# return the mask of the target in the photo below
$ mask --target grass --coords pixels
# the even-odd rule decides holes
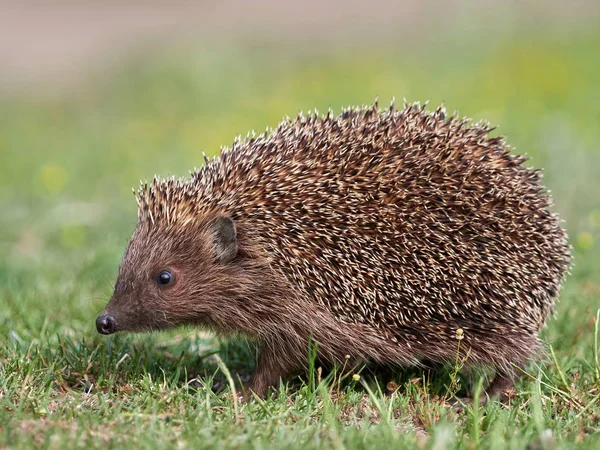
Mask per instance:
[[[95,79],[65,95],[47,97],[4,95],[0,109],[0,447],[23,448],[117,447],[350,448],[527,448],[600,448],[600,379],[598,313],[600,306],[600,186],[597,171],[600,164],[599,60],[595,57],[600,35],[594,30],[561,37],[545,35],[498,39],[485,48],[465,40],[461,52],[450,52],[453,42],[422,45],[413,51],[385,49],[325,54],[307,52],[290,55],[289,49],[220,49],[198,52],[194,61],[181,54],[138,59],[108,76]],[[493,404],[459,413],[448,406],[447,387],[461,381],[452,367],[431,373],[414,369],[373,375],[368,368],[359,374],[347,368],[325,376],[316,366],[305,381],[294,380],[272,399],[236,405],[227,394],[212,393],[213,380],[227,387],[225,372],[243,377],[250,371],[255,354],[243,344],[218,343],[208,334],[191,329],[141,336],[98,337],[93,321],[110,295],[122,250],[136,222],[131,186],[156,174],[183,174],[202,161],[200,149],[215,154],[220,144],[231,143],[236,134],[275,125],[281,117],[316,107],[320,109],[370,102],[378,95],[382,104],[393,97],[446,103],[449,109],[497,124],[518,152],[528,152],[533,166],[545,168],[545,180],[566,223],[574,248],[575,266],[563,290],[556,316],[542,333],[551,350],[547,359],[531,365],[508,405]]]

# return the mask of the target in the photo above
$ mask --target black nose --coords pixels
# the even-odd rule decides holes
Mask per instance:
[[[114,333],[116,330],[116,323],[115,319],[111,316],[106,314],[102,314],[97,318],[96,323],[97,331],[102,334],[106,335]]]

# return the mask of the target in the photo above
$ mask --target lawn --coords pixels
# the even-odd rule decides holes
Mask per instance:
[[[249,448],[390,448],[399,446],[429,448],[600,448],[600,135],[599,30],[581,30],[568,35],[543,34],[500,38],[485,47],[475,41],[462,41],[458,52],[453,41],[421,43],[411,51],[395,47],[326,53],[317,51],[292,52],[282,46],[214,49],[134,57],[108,75],[94,76],[59,95],[2,93],[0,108],[0,448],[142,447]],[[321,111],[372,102],[376,96],[383,107],[391,100],[429,101],[432,108],[443,101],[449,110],[497,125],[518,153],[531,155],[530,166],[541,167],[573,245],[574,265],[562,291],[556,314],[542,333],[550,351],[543,361],[531,365],[508,405],[494,404],[459,412],[451,407],[448,389],[454,368],[433,372],[411,369],[384,374],[342,368],[325,376],[316,367],[302,380],[293,380],[271,399],[237,405],[225,391],[213,393],[213,382],[227,387],[227,373],[244,378],[250,372],[255,354],[244,342],[218,342],[206,331],[184,329],[141,336],[123,335],[100,337],[93,322],[109,298],[122,252],[136,221],[136,206],[130,188],[157,173],[183,175],[203,162],[201,151],[213,154],[240,134],[275,126],[282,117],[315,108]]]

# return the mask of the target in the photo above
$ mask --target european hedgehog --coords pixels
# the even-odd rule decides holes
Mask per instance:
[[[317,343],[319,360],[332,364],[348,359],[400,366],[453,361],[457,354],[457,333],[462,333],[461,351],[468,355],[467,364],[495,368],[496,376],[486,391],[492,396],[509,389],[524,363],[538,355],[541,347],[538,335],[553,307],[570,259],[566,237],[537,171],[523,166],[526,157],[513,155],[502,137],[489,137],[490,126],[447,115],[441,107],[431,114],[417,104],[383,110],[375,106],[347,109],[340,116],[312,114],[282,121],[275,131],[239,140],[186,179],[155,179],[134,192],[139,206],[137,226],[124,254],[112,298],[96,322],[98,332],[157,330],[187,324],[207,327],[220,335],[242,334],[254,340],[260,347],[256,369],[246,391],[265,397],[269,387],[305,367],[310,340]]]

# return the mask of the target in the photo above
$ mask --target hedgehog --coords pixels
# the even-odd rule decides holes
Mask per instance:
[[[458,335],[460,351],[469,366],[491,368],[496,374],[485,391],[491,399],[513,388],[525,365],[544,353],[539,333],[552,311],[570,261],[570,248],[548,192],[541,183],[541,172],[525,166],[526,157],[514,154],[503,137],[490,137],[493,127],[446,113],[442,106],[431,112],[417,103],[388,108],[373,106],[344,109],[340,115],[311,113],[282,121],[275,130],[237,140],[186,178],[157,178],[133,191],[138,204],[138,222],[122,259],[112,297],[95,323],[102,335],[123,331],[160,330],[186,324],[210,329],[219,336],[244,335],[257,345],[258,356],[254,372],[243,392],[265,398],[270,388],[305,369],[311,343],[315,343],[319,361],[332,366],[346,360],[401,367],[455,361]]]

